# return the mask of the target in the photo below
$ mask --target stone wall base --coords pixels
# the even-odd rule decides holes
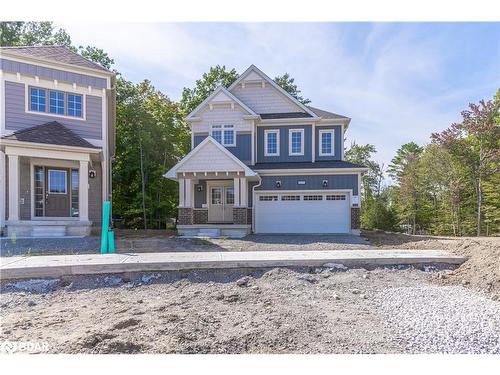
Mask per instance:
[[[207,224],[208,222],[208,209],[194,209],[193,212],[193,224]]]
[[[351,229],[354,230],[359,230],[360,228],[360,208],[358,207],[351,207]]]
[[[178,224],[181,225],[189,225],[193,224],[193,209],[191,208],[183,207],[179,207],[178,210]]]

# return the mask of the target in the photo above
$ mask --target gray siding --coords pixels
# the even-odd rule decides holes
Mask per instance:
[[[200,180],[198,184],[195,184],[194,189],[194,198],[195,208],[202,208],[202,205],[207,203],[206,201],[206,197],[207,189],[206,180]],[[198,186],[202,186],[202,191],[198,191]]]
[[[312,154],[311,150],[312,146],[312,125],[294,125],[292,126],[269,126],[263,127],[259,126],[257,129],[257,162],[312,162]],[[273,130],[278,128],[280,131],[280,156],[264,156],[264,130]],[[304,156],[289,156],[289,129],[304,129]]]
[[[31,189],[30,166],[30,159],[26,157],[21,157],[19,160],[20,186],[19,196],[21,202],[19,206],[19,214],[21,220],[31,220]]]
[[[251,160],[251,134],[240,133],[236,132],[236,147],[225,147],[240,160],[248,164]],[[194,134],[194,147],[201,143],[209,134],[204,133],[202,134]]]
[[[6,129],[15,131],[43,124],[52,121],[57,121],[84,138],[102,139],[102,99],[96,96],[86,95],[85,112],[86,110],[86,120],[76,120],[64,118],[56,116],[34,114],[25,112],[25,84],[21,83],[5,81],[5,117]]]
[[[342,130],[341,126],[336,125],[334,126],[316,126],[315,129],[316,137],[315,141],[316,147],[316,160],[318,161],[341,160],[342,158],[343,137]],[[334,134],[334,156],[319,156],[319,151],[321,146],[319,140],[319,130],[324,130],[330,129],[334,129],[335,133]]]
[[[318,190],[341,189],[352,189],[354,195],[358,195],[358,174],[350,174],[340,175],[336,174],[334,175],[314,175],[278,176],[262,176],[262,183],[260,187],[256,188],[256,190],[274,190],[278,191],[291,190]],[[275,184],[277,180],[282,182],[281,188],[276,188]],[[300,179],[306,181],[306,185],[300,185],[297,183]],[[328,180],[328,187],[323,187],[322,184],[323,180]]]
[[[89,205],[88,210],[89,216],[89,220],[92,221],[94,226],[102,222],[102,176],[102,169],[100,163],[94,163],[94,168],[96,171],[96,176],[94,179],[89,178],[89,194],[88,192],[89,199]]]
[[[27,75],[36,76],[45,79],[62,81],[70,83],[75,83],[86,86],[91,86],[99,88],[106,88],[107,84],[106,79],[82,74],[69,72],[61,70],[39,66],[31,64],[14,61],[6,59],[0,59],[0,68],[6,72],[15,73],[19,73]]]

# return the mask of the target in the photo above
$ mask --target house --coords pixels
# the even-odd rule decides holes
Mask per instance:
[[[304,105],[290,95],[253,64],[228,87],[219,87],[187,116],[191,131],[192,150],[164,175],[168,178],[179,182],[178,233],[185,235],[212,235],[243,236],[249,233],[359,233],[360,219],[360,192],[361,176],[368,168],[344,161],[344,133],[351,122],[348,117]]]
[[[86,235],[101,222],[102,201],[111,199],[111,162],[114,152],[115,122],[115,74],[64,47],[56,46],[36,47],[0,47],[0,229],[11,236],[43,236]]]

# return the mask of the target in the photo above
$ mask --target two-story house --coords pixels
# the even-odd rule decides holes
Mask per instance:
[[[179,182],[178,232],[184,235],[215,235],[242,236],[248,233],[359,233],[360,217],[360,192],[361,176],[368,168],[344,161],[344,134],[350,122],[350,118],[302,104],[252,64],[229,88],[220,87],[187,116],[192,132],[192,150],[170,170],[164,176]]]
[[[111,198],[111,159],[114,153],[115,121],[115,74],[64,47],[54,46],[37,47],[0,47],[0,229],[12,236],[47,236],[86,235],[101,222],[102,202]]]

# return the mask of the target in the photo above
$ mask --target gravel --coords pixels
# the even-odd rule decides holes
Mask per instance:
[[[386,325],[396,330],[408,343],[406,350],[411,353],[437,353],[500,354],[500,304],[464,288],[456,286],[426,286],[425,288],[417,287],[402,287],[387,289],[380,292],[377,297],[381,312],[385,317]]]

